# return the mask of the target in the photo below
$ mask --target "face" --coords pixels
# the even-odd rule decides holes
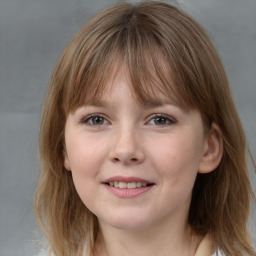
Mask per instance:
[[[154,226],[162,223],[182,221],[187,218],[193,185],[205,151],[205,141],[202,120],[198,111],[185,111],[177,106],[167,102],[163,95],[157,98],[158,104],[139,104],[132,94],[125,70],[121,70],[113,81],[109,81],[106,91],[101,100],[78,108],[74,113],[69,114],[66,121],[65,134],[66,149],[65,156],[65,168],[71,171],[76,190],[87,208],[97,216],[101,224],[121,229],[141,229]]]

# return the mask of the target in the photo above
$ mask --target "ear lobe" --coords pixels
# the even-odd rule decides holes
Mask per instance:
[[[213,123],[212,122],[211,128],[209,133],[206,137],[205,142],[203,155],[200,163],[198,172],[201,173],[208,173],[216,169],[218,166],[222,158],[223,154],[223,140],[221,131],[217,124]]]
[[[64,166],[67,171],[71,171],[71,168],[68,156],[66,152],[64,152]]]

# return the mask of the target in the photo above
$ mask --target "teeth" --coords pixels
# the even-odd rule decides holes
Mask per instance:
[[[125,189],[130,189],[142,187],[146,187],[147,185],[147,183],[139,182],[130,182],[128,183],[120,181],[116,181],[112,182],[109,182],[109,185],[113,187]]]
[[[131,183],[127,183],[127,188],[130,189],[132,188],[136,188],[136,184],[137,186],[136,182],[129,182]]]
[[[141,182],[137,182],[136,185],[136,187],[141,187],[142,185],[142,183]]]
[[[119,182],[119,188],[124,188],[122,189],[127,188],[127,183],[123,182]]]

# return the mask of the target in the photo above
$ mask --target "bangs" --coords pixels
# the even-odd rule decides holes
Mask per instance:
[[[129,83],[134,96],[139,103],[143,104],[147,104],[161,99],[165,102],[171,103],[184,109],[188,109],[193,107],[189,94],[182,85],[182,83],[175,83],[178,77],[174,75],[169,64],[158,47],[147,47],[134,49],[132,44],[124,49],[116,50],[116,45],[112,50],[105,54],[106,58],[102,59],[102,56],[97,56],[93,57],[93,63],[89,66],[80,70],[81,78],[75,84],[69,84],[65,97],[64,104],[65,113],[73,112],[77,108],[90,102],[100,100],[106,91],[106,85],[112,82],[123,67],[125,68]]]
[[[64,88],[63,102],[63,107],[66,114],[89,102],[96,100],[100,100],[105,91],[107,83],[111,82],[119,71],[121,67],[125,67],[129,78],[132,91],[136,99],[141,103],[146,104],[155,101],[160,98],[186,110],[193,108],[197,108],[197,103],[193,96],[193,85],[194,81],[188,77],[191,72],[183,62],[184,50],[184,45],[178,46],[163,34],[160,34],[157,28],[153,23],[146,23],[143,17],[138,17],[132,11],[131,14],[115,20],[115,25],[106,23],[99,28],[96,27],[87,32],[86,26],[84,31],[79,34],[71,46],[73,52],[71,60],[69,81]]]

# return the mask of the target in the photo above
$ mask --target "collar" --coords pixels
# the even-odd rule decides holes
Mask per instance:
[[[211,256],[213,254],[214,250],[213,243],[207,234],[200,243],[196,251],[195,256]]]

